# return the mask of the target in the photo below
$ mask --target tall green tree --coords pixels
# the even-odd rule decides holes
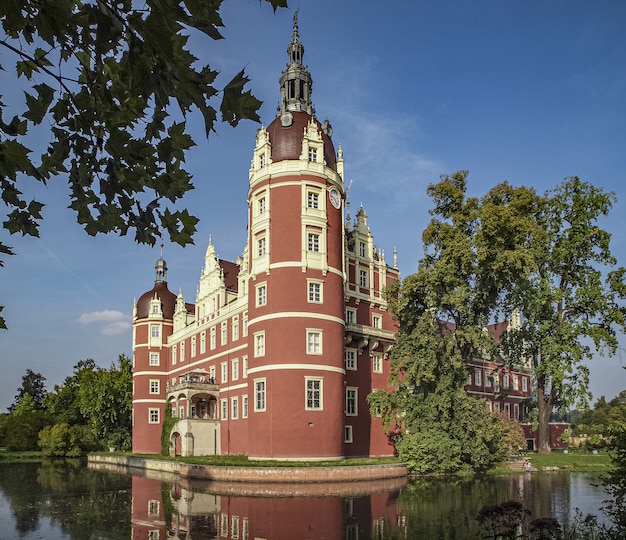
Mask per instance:
[[[506,427],[479,402],[468,397],[463,390],[467,380],[467,362],[478,353],[496,359],[499,349],[493,335],[483,330],[492,320],[500,304],[503,290],[511,289],[517,273],[529,264],[528,253],[521,248],[529,238],[538,201],[534,191],[524,188],[515,188],[506,183],[497,186],[482,199],[467,196],[467,171],[460,171],[452,175],[442,177],[440,183],[428,185],[428,193],[434,202],[433,217],[423,234],[425,257],[419,261],[418,271],[388,291],[390,307],[400,322],[400,333],[391,358],[393,392],[377,391],[369,399],[373,412],[382,413],[384,424],[393,430],[394,425],[400,428],[399,452],[423,472],[437,466],[435,461],[424,462],[428,455],[446,456],[445,469],[449,471],[485,470],[503,456]]]
[[[41,373],[37,373],[28,368],[22,378],[22,386],[18,389],[18,393],[15,397],[14,402],[9,408],[9,411],[13,412],[27,394],[32,400],[32,405],[36,411],[44,408],[44,401],[47,394],[45,382],[46,378]]]
[[[5,106],[0,95],[0,192],[8,211],[3,226],[9,233],[37,236],[44,203],[26,198],[22,192],[27,179],[46,183],[60,175],[68,182],[72,209],[88,234],[115,232],[121,235],[133,233],[137,242],[153,244],[162,231],[182,246],[192,241],[198,219],[172,206],[194,186],[184,164],[186,151],[195,144],[186,125],[187,114],[197,111],[202,115],[207,136],[214,130],[218,117],[234,127],[243,119],[259,120],[257,110],[262,103],[244,88],[248,80],[243,70],[220,88],[216,84],[217,72],[198,62],[198,53],[191,52],[188,40],[193,33],[218,41],[223,24],[219,11],[222,1],[155,0],[139,3],[128,0],[3,0],[0,4],[0,62],[5,86],[27,87],[22,111],[5,118]],[[28,148],[30,133],[50,131],[42,148]],[[276,8],[286,5],[286,0],[262,0]],[[14,254],[10,246],[0,241],[0,254]]]
[[[536,388],[538,450],[542,453],[550,452],[549,421],[556,408],[562,412],[576,402],[586,403],[588,396],[588,369],[584,362],[591,359],[594,353],[614,355],[618,348],[617,332],[626,330],[626,269],[619,267],[610,249],[610,234],[599,226],[599,220],[608,214],[616,200],[616,196],[572,176],[547,193],[530,243],[531,265],[519,274],[515,286],[508,297],[509,308],[518,307],[523,315],[520,327],[506,334],[504,342],[505,350],[514,358],[524,358],[532,363]]]

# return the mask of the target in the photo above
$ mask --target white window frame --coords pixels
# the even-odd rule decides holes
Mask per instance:
[[[346,370],[357,371],[357,349],[349,348],[345,348],[345,366]]]
[[[372,327],[378,329],[382,329],[382,316],[378,314],[372,314]]]
[[[356,324],[357,316],[357,311],[355,308],[351,308],[347,307],[345,313],[346,323],[349,324]]]
[[[523,392],[527,392],[528,391],[528,387],[527,378],[524,376],[521,377],[522,383],[522,390]]]
[[[149,365],[152,366],[159,366],[160,364],[160,354],[157,352],[151,352],[150,354],[149,361]]]
[[[231,361],[231,381],[235,381],[239,379],[239,360],[240,359],[236,358]]]
[[[308,152],[308,161],[313,163],[317,162],[317,154],[318,152],[316,148],[313,148],[309,147]]]
[[[372,354],[372,369],[373,373],[382,373],[383,371],[383,357],[381,353],[375,352],[373,353]]]
[[[323,281],[319,280],[307,280],[308,287],[307,296],[307,301],[310,303],[316,303],[320,304],[323,303]]]
[[[221,365],[221,374],[220,383],[223,384],[228,382],[228,362],[222,362]]]
[[[221,404],[221,420],[228,420],[228,400],[224,398],[220,400]]]
[[[152,395],[161,393],[160,392],[160,381],[157,379],[150,379],[149,382],[149,393]]]
[[[265,412],[267,405],[266,401],[267,395],[267,387],[266,378],[260,378],[254,380],[254,412]]]
[[[233,342],[238,340],[239,338],[239,320],[238,316],[234,316],[232,319],[231,325],[232,331],[232,340]]]
[[[353,426],[351,425],[345,425],[344,428],[344,442],[347,443],[353,443]]]
[[[256,303],[256,307],[261,307],[267,305],[267,285],[265,281],[256,285],[255,287],[256,293],[255,292]]]
[[[249,408],[248,396],[249,395],[246,394],[242,395],[242,418],[248,418],[248,406]]]
[[[231,400],[231,419],[235,420],[239,418],[239,398],[237,397],[232,397]]]
[[[212,350],[216,349],[216,342],[217,344],[216,337],[216,327],[214,326],[210,328],[210,349]]]
[[[365,258],[366,254],[366,246],[365,242],[359,242],[359,256],[363,258]]]
[[[201,333],[200,342],[200,354],[205,354],[206,352],[206,331],[204,331]]]
[[[314,209],[319,209],[320,193],[321,192],[317,191],[316,191],[311,190],[307,191],[307,208]]]
[[[191,341],[191,356],[192,358],[196,356],[197,352],[197,343],[196,336],[192,336]]]
[[[262,331],[254,333],[254,357],[261,357],[265,356],[265,331]]]
[[[306,355],[323,355],[323,331],[320,329],[306,329]]]
[[[305,410],[310,411],[319,411],[323,410],[323,377],[305,377]]]
[[[177,363],[177,359],[178,345],[176,344],[174,344],[171,349],[172,363],[172,364],[176,364]]]
[[[267,239],[265,235],[262,235],[256,238],[256,256],[258,257],[262,257],[266,255],[267,253]]]
[[[248,356],[243,356],[242,359],[242,376],[244,379],[248,377]]]
[[[222,347],[228,343],[228,322],[224,320],[221,324],[221,338],[220,342]]]
[[[345,412],[346,416],[358,416],[358,387],[346,387],[346,402]]]
[[[368,274],[367,270],[359,269],[359,286],[363,288],[367,288],[368,286]]]
[[[319,232],[307,231],[307,251],[319,253],[321,250],[321,235]]]
[[[474,373],[474,382],[475,386],[481,386],[482,384],[482,372],[479,368],[475,368]]]
[[[159,424],[160,422],[160,409],[156,408],[149,408],[148,411],[148,423],[151,424]]]

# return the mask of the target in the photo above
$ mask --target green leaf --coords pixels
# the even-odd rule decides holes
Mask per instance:
[[[245,75],[243,69],[224,87],[221,109],[222,120],[235,127],[241,119],[250,119],[260,123],[260,118],[257,111],[263,103],[253,96],[249,91],[244,93],[243,88],[249,80]]]

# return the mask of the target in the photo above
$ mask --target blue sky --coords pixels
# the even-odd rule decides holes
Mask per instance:
[[[273,120],[278,100],[278,79],[287,62],[286,48],[291,38],[293,9],[299,8],[299,28],[313,82],[313,99],[318,118],[332,121],[334,144],[343,148],[353,213],[363,203],[376,244],[390,259],[396,246],[402,276],[412,273],[422,252],[421,233],[429,218],[426,186],[445,174],[468,168],[470,194],[480,196],[502,180],[546,191],[572,174],[618,195],[619,202],[601,226],[613,233],[612,248],[621,266],[626,264],[626,182],[626,4],[620,0],[597,2],[570,0],[537,1],[505,0],[407,1],[301,0],[274,14],[269,6],[253,1],[227,0],[222,8],[225,41],[191,40],[195,53],[220,72],[222,85],[243,67],[252,80],[251,89],[264,103],[260,113],[265,126]],[[27,368],[45,375],[49,390],[64,379],[79,360],[91,358],[106,368],[122,353],[131,355],[131,321],[133,300],[152,287],[159,249],[135,245],[130,238],[86,236],[66,207],[69,202],[65,179],[59,178],[46,187],[28,187],[47,203],[40,239],[1,236],[17,252],[0,271],[0,299],[10,330],[0,332],[0,411],[11,404]],[[257,125],[249,122],[233,130],[224,124],[206,142],[200,119],[192,119],[199,143],[187,159],[196,187],[182,203],[201,218],[194,246],[165,245],[169,287],[193,302],[209,236],[221,258],[233,260],[241,254],[245,242],[247,178]],[[591,392],[611,398],[626,387],[626,339],[621,337],[621,357],[591,361]],[[8,94],[5,75],[0,72],[0,94]]]

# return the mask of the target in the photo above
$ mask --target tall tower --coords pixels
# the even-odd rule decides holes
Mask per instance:
[[[172,332],[172,319],[176,304],[176,295],[169,291],[167,284],[167,265],[161,254],[155,266],[156,274],[154,286],[151,290],[143,294],[134,305],[133,312],[133,417],[132,450],[136,453],[160,453],[162,424],[165,410],[165,395],[167,376],[169,368],[169,357],[167,341]]]
[[[292,39],[287,50],[289,62],[280,79],[280,101],[276,118],[269,126],[258,131],[249,177],[248,210],[248,328],[250,343],[248,392],[252,395],[249,428],[249,456],[263,458],[341,458],[344,454],[343,410],[344,406],[344,299],[343,204],[345,197],[342,160],[337,159],[332,141],[330,123],[317,121],[311,99],[312,81],[308,68],[303,64],[304,48],[300,41],[296,14],[294,18]]]

